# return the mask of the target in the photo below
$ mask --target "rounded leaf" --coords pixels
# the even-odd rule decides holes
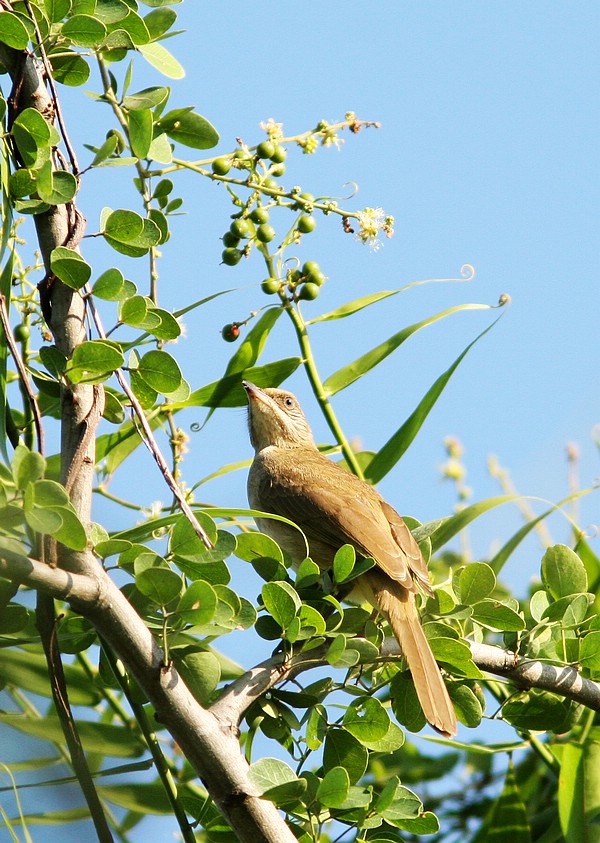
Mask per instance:
[[[177,573],[168,568],[162,567],[149,567],[142,571],[136,578],[136,585],[139,591],[159,606],[164,606],[168,604],[180,594],[182,586],[182,579]]]

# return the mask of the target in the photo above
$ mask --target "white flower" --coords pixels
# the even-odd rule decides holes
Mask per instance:
[[[357,213],[357,217],[360,228],[356,236],[357,239],[374,250],[377,251],[382,245],[379,239],[380,232],[383,232],[389,239],[393,234],[393,217],[386,216],[382,208],[367,208],[362,211]]]

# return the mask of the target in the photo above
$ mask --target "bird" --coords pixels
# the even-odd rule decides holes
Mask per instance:
[[[429,596],[433,593],[427,567],[417,542],[403,519],[374,487],[331,460],[318,450],[309,424],[295,395],[283,389],[261,388],[244,379],[243,384],[247,397],[250,440],[255,453],[248,477],[248,499],[252,509],[286,518],[298,526],[302,532],[280,520],[256,516],[257,527],[276,541],[289,555],[296,569],[308,554],[323,572],[332,567],[335,554],[345,544],[352,545],[360,558],[373,558],[375,565],[357,578],[358,597],[367,600],[387,619],[406,659],[425,718],[434,729],[449,739],[456,734],[456,716],[443,678],[421,624],[415,599],[420,590]]]

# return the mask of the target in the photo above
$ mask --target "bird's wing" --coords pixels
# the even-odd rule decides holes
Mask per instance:
[[[413,574],[426,589],[430,589],[427,570],[416,541],[399,515],[372,488],[319,453],[308,462],[302,458],[300,468],[292,461],[286,461],[285,471],[278,470],[276,465],[262,475],[260,486],[261,508],[290,519],[302,529],[310,544],[311,540],[327,545],[336,551],[343,543],[350,543],[362,556],[371,556],[390,577],[407,588],[414,590]]]

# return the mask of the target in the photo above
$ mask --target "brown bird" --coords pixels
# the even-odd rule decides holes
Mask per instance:
[[[352,545],[360,557],[372,557],[377,564],[356,580],[360,594],[386,616],[408,663],[425,717],[434,728],[449,738],[456,734],[456,718],[444,681],[420,622],[415,601],[419,586],[427,594],[432,594],[428,571],[417,543],[403,520],[372,486],[322,455],[316,447],[310,427],[295,396],[285,390],[260,388],[244,380],[249,406],[249,432],[255,455],[248,477],[248,495],[251,508],[285,517],[300,527],[308,542],[311,557],[323,571],[330,568],[337,550],[346,543]],[[300,532],[289,525],[273,519],[256,518],[259,529],[274,538],[289,555],[296,567],[306,556],[306,544]]]

